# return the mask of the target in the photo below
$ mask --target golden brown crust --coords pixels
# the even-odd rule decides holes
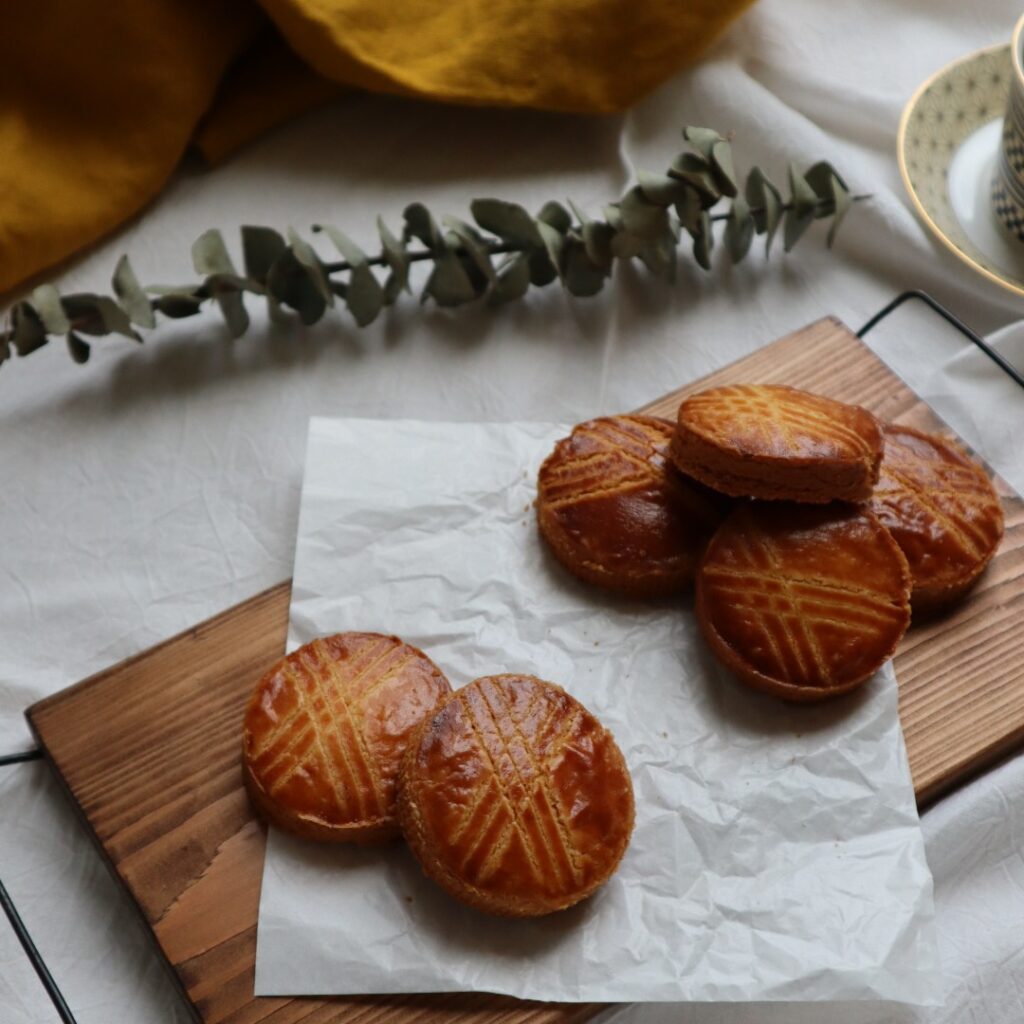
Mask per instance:
[[[670,456],[678,469],[711,487],[730,495],[825,504],[833,500],[862,501],[869,499],[877,478],[882,449],[881,428],[867,410],[786,386],[744,384],[707,389],[686,399],[680,406]]]
[[[537,515],[540,532],[559,561],[572,573],[590,583],[639,596],[659,596],[678,592],[690,586],[700,554],[726,510],[724,499],[675,471],[667,455],[674,427],[666,420],[644,416],[616,416],[591,420],[575,427],[570,437],[560,440],[541,468],[538,479]]]
[[[243,777],[253,803],[275,825],[308,838],[333,842],[375,842],[399,835],[394,805],[396,778],[410,733],[452,692],[447,679],[423,652],[390,635],[351,632],[318,639],[298,649],[271,668],[257,684],[246,711],[243,732]]]
[[[480,910],[503,916],[535,916],[566,908],[587,897],[611,876],[627,848],[634,821],[633,788],[624,759],[611,734],[576,700],[559,687],[530,676],[504,675],[480,678],[454,694],[433,718],[423,723],[409,743],[400,776],[398,814],[406,840],[428,876],[455,897]]]
[[[904,426],[892,425],[885,427],[885,451],[871,507],[905,553],[913,579],[912,605],[915,615],[939,610],[959,598],[976,582],[995,553],[1003,533],[1004,517],[998,495],[984,470],[945,439]]]
[[[872,513],[849,505],[821,506],[756,502],[739,506],[714,535],[698,572],[696,610],[703,634],[716,656],[747,685],[786,699],[805,702],[824,700],[846,692],[866,681],[894,652],[909,622],[910,573],[900,548]]]

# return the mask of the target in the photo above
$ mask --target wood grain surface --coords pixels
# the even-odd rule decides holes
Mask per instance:
[[[34,731],[112,870],[129,890],[197,1020],[207,1024],[417,1024],[456,1020],[465,1024],[570,1024],[594,1016],[596,1004],[546,1005],[483,994],[349,997],[329,999],[255,998],[253,992],[257,910],[266,836],[242,789],[239,758],[243,706],[256,679],[284,652],[290,589],[287,581],[144,653],[33,706],[27,714]],[[919,803],[926,802],[1024,741],[1024,680],[1019,623],[1024,614],[1024,503],[1000,483],[1008,526],[1000,551],[970,598],[944,619],[910,629],[896,657],[904,735]],[[771,344],[753,355],[646,407],[644,411],[672,417],[682,395],[715,383],[784,382],[868,407],[881,417],[934,430],[942,428],[931,412],[839,322],[827,318]]]

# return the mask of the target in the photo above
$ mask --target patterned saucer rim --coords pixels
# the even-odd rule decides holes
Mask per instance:
[[[902,114],[897,135],[897,155],[900,173],[905,187],[919,217],[936,238],[961,261],[992,282],[1017,295],[1024,296],[1024,272],[1020,275],[1012,275],[988,263],[984,256],[966,237],[957,240],[938,222],[934,205],[921,192],[915,183],[909,164],[908,146],[911,122],[924,96],[933,86],[964,70],[968,66],[980,63],[991,57],[1003,56],[1007,64],[1011,65],[1011,47],[1009,43],[1001,43],[974,51],[944,66],[922,83],[907,102]],[[1007,80],[1004,91],[1000,96],[1000,107],[997,111],[975,120],[968,120],[965,126],[968,135],[996,116],[1002,116],[1010,86]],[[954,148],[944,166],[944,177],[948,177],[949,166],[958,146]]]

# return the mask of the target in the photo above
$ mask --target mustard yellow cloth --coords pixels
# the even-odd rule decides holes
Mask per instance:
[[[699,53],[750,0],[259,0],[32,0],[7,4],[0,40],[0,294],[26,281],[122,224],[156,195],[191,142],[214,163],[273,125],[350,87],[451,102],[600,113],[624,109]]]

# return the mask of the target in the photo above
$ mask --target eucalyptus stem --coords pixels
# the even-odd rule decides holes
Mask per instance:
[[[525,251],[525,247],[502,242],[484,243],[484,251],[491,256]],[[322,267],[330,274],[352,270],[354,265],[346,260],[323,262]],[[410,263],[434,259],[434,253],[428,249],[407,251],[406,255]],[[389,262],[384,255],[366,258],[365,263],[370,266],[386,266]],[[729,220],[732,214],[724,212],[710,216],[710,222],[720,222]],[[851,195],[851,201],[858,202],[872,198],[870,193]],[[751,216],[764,215],[764,207],[750,209]],[[816,208],[830,211],[828,201],[820,201]],[[793,203],[784,203],[780,208],[783,214],[792,208]],[[312,233],[319,233],[323,231],[322,225],[314,224],[311,228]]]
[[[15,352],[23,357],[45,346],[51,337],[64,335],[72,358],[81,364],[91,356],[90,337],[118,334],[142,341],[138,328],[154,329],[159,315],[175,319],[197,315],[212,301],[218,306],[233,338],[244,334],[250,323],[244,295],[262,295],[275,322],[294,312],[305,325],[317,322],[340,300],[359,327],[369,324],[410,288],[410,267],[417,262],[431,264],[420,298],[446,308],[481,300],[494,307],[524,297],[529,289],[559,281],[572,296],[587,297],[600,293],[618,260],[639,260],[656,278],[675,283],[680,242],[688,236],[696,264],[710,271],[716,224],[723,223],[722,244],[734,264],[745,258],[756,236],[764,236],[767,255],[780,227],[785,251],[792,250],[814,220],[829,219],[828,246],[851,205],[870,196],[853,195],[832,165],[822,160],[802,172],[790,163],[787,199],[760,168],[752,168],[741,185],[734,173],[730,142],[712,129],[688,127],[682,131],[688,146],[662,175],[643,174],[619,199],[606,204],[599,217],[590,217],[572,203],[548,202],[533,216],[518,204],[489,197],[469,203],[473,224],[447,215],[438,222],[422,203],[411,203],[403,212],[403,228],[396,236],[378,217],[379,253],[367,253],[336,227],[314,224],[313,233],[327,237],[342,259],[326,260],[292,228],[284,235],[270,227],[241,227],[244,273],[237,270],[219,229],[205,231],[192,246],[192,264],[201,281],[183,286],[141,286],[126,255],[121,257],[112,276],[113,295],[78,293],[61,295],[53,284],[44,284],[7,310],[7,327],[0,331],[0,364]],[[713,212],[724,201],[729,208]]]

